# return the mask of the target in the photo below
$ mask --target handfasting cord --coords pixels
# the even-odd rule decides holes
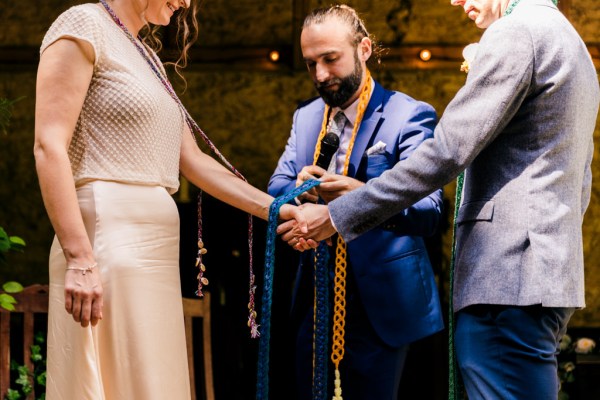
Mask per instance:
[[[334,288],[333,336],[331,359],[335,367],[334,393],[333,400],[342,400],[341,379],[339,369],[339,365],[344,355],[345,336],[346,292],[347,249],[344,241],[338,234],[336,249]],[[372,90],[372,81],[370,71],[366,70],[365,84],[360,94],[356,118],[349,143],[343,168],[342,175],[347,175],[351,156],[356,137],[365,112],[369,102]],[[315,350],[313,368],[313,394],[316,385],[320,385],[320,376],[327,376],[327,362],[318,363],[323,357],[315,352],[323,347],[316,342],[324,340],[321,335],[317,335],[317,329],[314,329],[313,346]],[[320,151],[320,144],[327,131],[327,123],[329,119],[330,109],[327,105],[325,107],[321,131],[318,138],[314,155],[315,164]],[[326,311],[315,309],[315,326],[318,313],[322,313]],[[316,286],[315,293],[319,293],[323,289]],[[323,283],[316,280],[316,284]],[[313,399],[320,399],[320,397],[313,397]]]
[[[449,400],[455,400],[459,399],[459,388],[457,362],[455,353],[454,334],[454,322],[453,299],[454,272],[456,253],[456,244],[457,218],[462,198],[462,194],[464,179],[464,172],[457,177],[454,216],[452,247],[452,251],[450,263],[449,280],[449,303],[448,318],[449,322],[448,331],[448,347],[449,355],[448,359],[449,363]]]
[[[281,206],[303,193],[320,184],[320,182],[314,179],[310,179],[290,192],[275,199],[270,206],[267,230],[266,241],[264,273],[264,286],[262,299],[261,318],[262,333],[259,339],[259,343],[257,373],[257,385],[256,400],[267,400],[269,389],[269,360],[270,338],[270,327],[273,285],[273,281],[275,257],[275,243],[279,212]]]
[[[314,356],[313,363],[312,400],[325,400],[327,396],[328,361],[327,357],[328,351],[329,323],[330,308],[329,305],[329,247],[323,240],[319,245],[314,255],[314,285],[313,326],[313,352]]]
[[[194,120],[189,113],[175,92],[171,84],[158,67],[161,63],[155,54],[149,49],[142,47],[143,42],[141,38],[136,39],[129,31],[105,0],[100,0],[100,2],[111,16],[116,24],[120,27],[150,67],[156,76],[171,96],[179,106],[186,119],[186,122],[192,133],[194,140],[196,140],[195,134],[198,134],[208,146],[213,153],[239,178],[247,182],[246,178],[225,158]],[[249,313],[248,324],[250,328],[252,339],[259,336],[256,321],[255,303],[254,298],[256,288],[255,283],[255,276],[253,270],[253,222],[252,215],[248,214],[248,221],[249,270],[250,279],[249,288],[249,304],[248,302]],[[198,252],[196,261],[196,265],[199,269],[198,278],[198,289],[196,293],[199,297],[203,296],[202,289],[204,285],[208,284],[208,280],[203,276],[205,268],[202,262],[202,257],[207,251],[202,240],[201,198],[202,192],[200,191],[198,198]]]

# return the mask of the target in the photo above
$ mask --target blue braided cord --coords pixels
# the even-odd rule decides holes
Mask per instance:
[[[312,400],[326,400],[327,396],[328,360],[329,314],[329,247],[325,242],[321,242],[316,253],[316,259],[314,275],[315,287],[315,308],[314,323],[313,327],[314,331],[314,354],[313,377]]]
[[[279,212],[281,206],[303,193],[320,184],[320,181],[311,178],[293,190],[275,199],[270,206],[267,233],[265,254],[264,277],[264,286],[262,299],[261,318],[262,333],[259,339],[258,361],[257,372],[257,383],[256,400],[267,400],[269,388],[269,354],[271,313],[273,282],[275,254],[275,243]]]

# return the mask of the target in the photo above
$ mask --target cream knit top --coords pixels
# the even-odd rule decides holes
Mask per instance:
[[[91,43],[95,53],[93,76],[68,151],[76,186],[91,180],[105,180],[147,185],[161,185],[171,193],[177,192],[179,184],[179,163],[181,142],[185,122],[181,111],[150,67],[121,29],[99,3],[74,6],[60,15],[47,32],[41,45],[40,54],[58,39],[68,36]]]

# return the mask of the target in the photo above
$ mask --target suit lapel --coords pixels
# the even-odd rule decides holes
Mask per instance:
[[[296,133],[302,135],[306,134],[306,138],[298,141],[299,144],[305,144],[304,155],[304,165],[312,165],[314,161],[314,154],[319,134],[321,129],[325,105],[320,99],[321,105],[314,113],[309,119],[306,132],[302,132]]]
[[[375,129],[382,116],[382,106],[384,91],[382,87],[375,81],[375,87],[359,128],[354,144],[350,160],[350,165],[348,169],[348,176],[354,177],[357,171],[368,144],[375,133]]]

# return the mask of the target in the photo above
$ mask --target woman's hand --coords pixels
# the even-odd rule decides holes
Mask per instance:
[[[307,221],[304,215],[299,207],[293,206],[289,204],[285,204],[281,206],[279,214],[281,220],[289,222],[289,226],[299,232],[305,235],[308,231],[308,226]]]
[[[74,317],[72,318],[83,327],[87,327],[91,323],[94,327],[102,317],[103,297],[103,290],[99,272],[95,263],[91,264],[80,264],[70,263],[65,272],[65,310]]]

